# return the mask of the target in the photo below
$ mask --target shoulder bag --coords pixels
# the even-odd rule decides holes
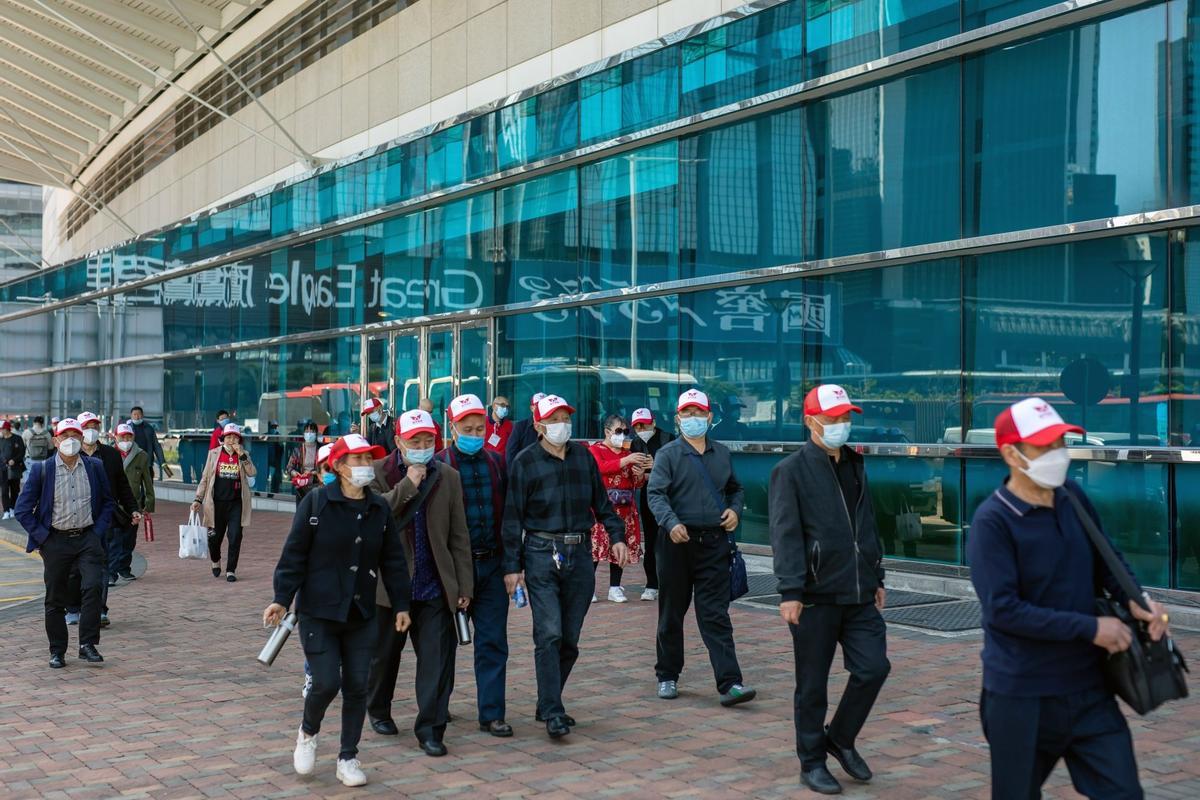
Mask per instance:
[[[730,602],[748,594],[749,590],[747,570],[744,557],[738,548],[734,534],[730,532],[727,537],[730,548]],[[718,509],[723,513],[729,507],[722,494],[717,489],[711,475],[704,465],[700,454],[689,448],[688,460],[700,474],[711,494]]]

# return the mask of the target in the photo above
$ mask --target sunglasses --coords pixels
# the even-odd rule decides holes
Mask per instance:
[[[626,428],[615,428],[610,432],[614,435],[627,435],[630,431]]]

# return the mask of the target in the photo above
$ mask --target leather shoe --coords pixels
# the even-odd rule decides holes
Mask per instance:
[[[552,738],[556,739],[567,735],[571,732],[565,716],[556,716],[546,721],[546,727],[548,735]]]
[[[60,669],[65,667],[66,663],[63,654],[59,653],[52,653],[49,660],[49,667],[52,669]]]
[[[838,745],[826,735],[826,751],[836,759],[846,773],[856,780],[862,782],[869,782],[873,776],[872,772],[860,754],[853,748],[844,748]]]
[[[420,747],[428,756],[435,757],[441,757],[447,755],[447,749],[442,742],[430,739],[431,740],[424,740],[420,742]]]
[[[494,720],[487,722],[480,722],[479,725],[481,731],[487,732],[496,737],[505,738],[513,736],[513,728],[502,719],[500,720]]]
[[[810,789],[821,794],[831,795],[842,793],[842,788],[839,782],[834,778],[825,765],[821,765],[809,770],[801,770],[801,782]]]
[[[575,719],[569,715],[565,714],[561,716],[567,727],[575,727],[577,723]],[[545,722],[546,720],[540,713],[535,716],[537,722]]]
[[[398,735],[399,731],[393,720],[389,719],[371,719],[370,723],[373,730],[380,735],[393,736]]]
[[[100,663],[104,661],[103,656],[100,654],[95,645],[89,644],[85,644],[80,647],[78,656],[81,660],[85,660],[89,663]]]

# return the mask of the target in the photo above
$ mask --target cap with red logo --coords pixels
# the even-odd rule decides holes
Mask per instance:
[[[471,394],[464,394],[454,399],[450,404],[450,420],[456,423],[465,417],[473,414],[486,415],[486,409],[482,401],[477,395]]]
[[[382,401],[378,398],[372,397],[362,404],[361,415],[366,416],[383,407]]]
[[[134,431],[132,426],[126,423],[122,423],[117,425],[115,432],[117,436],[124,435],[134,435]]]
[[[222,441],[227,435],[236,435],[240,441],[243,440],[243,433],[241,427],[235,423],[228,423],[222,428],[221,437]]]
[[[1049,445],[1068,432],[1085,433],[1081,426],[1066,423],[1052,406],[1041,398],[1034,397],[1023,400],[1002,411],[996,418],[994,424],[997,447],[1024,442],[1037,446]]]
[[[61,436],[68,431],[74,431],[82,435],[83,431],[81,424],[74,418],[61,419],[56,425],[55,430],[55,436]]]
[[[647,408],[637,408],[632,414],[630,420],[630,424],[654,424],[654,417],[652,412]]]
[[[535,406],[543,399],[547,396],[546,393],[538,392],[531,396],[530,403],[531,406]]]
[[[100,424],[100,418],[95,414],[88,411],[84,411],[75,418],[78,423],[82,428],[89,424],[93,423]]]
[[[323,445],[318,449],[317,454],[316,465],[319,466],[327,461],[335,443],[333,443]]]
[[[705,393],[697,389],[689,389],[681,394],[678,399],[677,408],[678,412],[690,407],[695,407],[707,412],[711,410],[709,400]]]
[[[556,395],[546,395],[538,401],[534,413],[534,417],[535,421],[540,422],[546,419],[557,410],[564,409],[571,414],[575,414],[575,409],[568,404],[566,400]]]
[[[862,409],[851,403],[848,394],[841,386],[834,384],[822,384],[809,391],[804,400],[803,409],[804,414],[808,416],[826,415],[832,417],[838,417],[851,411],[862,414]]]
[[[339,439],[331,445],[326,446],[330,448],[326,455],[328,461],[333,462],[351,454],[370,453],[374,460],[382,459],[387,455],[386,450],[381,446],[372,444],[359,434],[349,434]],[[319,448],[318,453],[318,464],[321,457]]]
[[[11,430],[11,423],[6,419],[0,421],[0,429]]]
[[[407,440],[421,433],[428,433],[436,435],[437,431],[432,416],[424,410],[417,409],[404,412],[396,423],[396,429],[401,438]]]

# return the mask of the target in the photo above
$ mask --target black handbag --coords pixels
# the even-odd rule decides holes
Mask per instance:
[[[1150,637],[1147,624],[1134,618],[1127,607],[1108,596],[1097,597],[1097,611],[1100,616],[1116,617],[1131,629],[1131,645],[1126,651],[1108,655],[1104,663],[1105,680],[1108,687],[1140,715],[1145,715],[1167,701],[1185,698],[1188,694],[1185,674],[1188,670],[1184,659],[1168,634],[1155,643]],[[1125,594],[1144,609],[1149,610],[1146,597],[1097,525],[1071,490],[1067,488],[1066,493],[1085,529],[1093,546]]]
[[[744,557],[737,546],[735,534],[731,532],[727,535],[730,548],[730,601],[736,600],[744,596],[749,592],[747,569]],[[702,477],[710,492],[716,505],[723,512],[729,508],[722,495],[718,490],[700,455],[692,451],[687,454],[695,458],[689,460]]]

